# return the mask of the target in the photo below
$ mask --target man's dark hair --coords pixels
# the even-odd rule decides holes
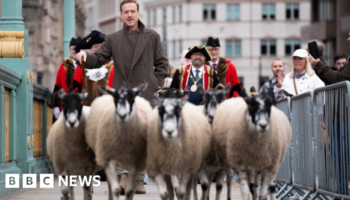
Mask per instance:
[[[342,58],[347,59],[346,55],[344,54],[336,54],[334,57],[334,62],[335,64],[337,60],[342,59]]]
[[[120,12],[122,12],[122,6],[127,3],[135,3],[137,6],[137,11],[139,11],[139,4],[135,1],[137,0],[123,0],[120,4]]]

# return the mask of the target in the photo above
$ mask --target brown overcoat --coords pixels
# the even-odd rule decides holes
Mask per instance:
[[[132,61],[125,59],[127,56],[124,49],[128,48],[132,48],[128,42],[127,38],[128,28],[124,23],[123,29],[111,34],[106,37],[99,50],[94,54],[87,53],[85,68],[97,68],[101,66],[105,63],[112,57],[114,61],[115,69],[113,87],[117,88],[121,86],[134,87],[142,83],[148,82],[149,84],[147,89],[144,94],[141,95],[149,101],[153,103],[153,94],[157,91],[158,87],[162,87],[164,83],[164,79],[168,76],[168,59],[165,57],[159,34],[152,30],[147,28],[139,20],[138,25],[139,29],[137,42]]]

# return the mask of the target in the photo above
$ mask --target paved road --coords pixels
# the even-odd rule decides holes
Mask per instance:
[[[41,188],[33,189],[23,189],[15,193],[0,199],[3,200],[60,200],[61,194],[60,189],[58,186],[52,189],[39,189]],[[139,195],[135,195],[135,200],[159,200],[160,198],[156,187],[154,183],[151,182],[146,186],[147,194]],[[106,182],[102,182],[101,186],[97,187],[94,187],[94,191],[93,198],[95,200],[107,200],[107,186]],[[232,187],[232,191],[231,200],[240,200],[241,198],[238,183],[233,182]],[[75,194],[76,200],[83,200],[83,192],[81,187],[75,187]],[[210,199],[215,199],[215,186],[214,183],[211,187]],[[226,185],[222,193],[221,199],[227,199],[226,190],[227,192]],[[197,185],[197,190],[201,195],[200,185]],[[123,195],[121,199],[126,198]],[[59,184],[54,184],[57,185]]]

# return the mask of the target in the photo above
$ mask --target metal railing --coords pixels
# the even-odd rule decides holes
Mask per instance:
[[[350,152],[350,138],[349,134],[350,124],[349,113],[350,85],[349,81],[339,83],[317,89],[312,92],[306,93],[287,99],[279,100],[276,106],[286,114],[290,120],[292,129],[292,140],[288,151],[285,159],[280,168],[277,178],[280,188],[276,195],[282,199],[294,190],[298,192],[303,196],[299,199],[330,199],[330,197],[342,199],[350,199],[350,195],[348,185],[349,178]]]

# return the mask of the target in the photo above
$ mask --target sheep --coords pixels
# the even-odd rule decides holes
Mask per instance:
[[[176,189],[178,200],[189,199],[190,195],[189,189],[194,181],[195,174],[206,166],[204,160],[207,156],[211,138],[211,131],[210,126],[204,114],[198,110],[197,106],[190,103],[186,103],[187,99],[173,98],[166,98],[157,102],[158,106],[148,115],[147,146],[147,158],[146,163],[148,175],[154,180],[158,188],[160,195],[163,200],[168,199],[168,193],[165,188],[164,175],[181,175],[180,186]],[[201,185],[204,193],[208,187],[208,183]]]
[[[90,110],[90,108],[82,105],[83,100],[87,97],[84,90],[81,94],[73,93],[65,94],[64,90],[62,89],[58,91],[58,97],[62,100],[63,110],[59,117],[50,130],[47,139],[47,152],[54,165],[56,172],[61,175],[70,175],[93,176],[96,169],[95,156],[93,151],[89,150],[86,142],[84,133],[87,120]],[[69,199],[74,200],[74,188],[72,187],[62,185],[61,189],[62,195],[63,193],[62,199],[67,200]],[[91,189],[89,185],[85,184],[84,187],[84,200],[91,200]],[[68,197],[70,192],[70,198]]]
[[[231,88],[231,84],[229,82],[224,89],[225,90],[219,89],[213,89],[206,92],[200,84],[198,90],[203,96],[203,105],[199,106],[202,111],[206,116],[210,124],[212,124],[213,120],[216,110],[220,103],[224,101]],[[212,181],[214,176],[214,173],[218,171],[219,177],[223,178],[226,173],[228,177],[227,180],[227,184],[228,188],[227,193],[229,199],[231,195],[231,184],[232,176],[230,167],[225,168],[221,168],[218,163],[216,159],[217,155],[214,146],[214,140],[211,140],[210,153],[206,159],[206,167],[207,175],[203,172],[197,175],[200,177],[200,182],[208,180],[210,186]],[[222,186],[219,185],[217,188],[216,199],[220,199],[220,197]],[[209,188],[206,193],[202,195],[202,200],[206,200],[210,193],[210,187]]]
[[[260,199],[264,200],[267,199],[267,188],[269,187],[271,194],[271,199],[275,199],[275,181],[278,171],[280,165],[283,160],[291,139],[291,128],[288,119],[283,112],[274,107],[274,95],[272,92],[247,96],[244,89],[240,97],[230,99],[224,102],[218,107],[213,123],[213,127],[215,142],[218,153],[218,160],[221,165],[232,167],[238,174],[240,180],[241,190],[243,200],[249,200],[249,191],[251,191],[254,199],[259,199],[259,183],[262,177],[262,186],[260,192]],[[248,188],[248,180],[250,184]]]
[[[152,110],[150,103],[142,97],[136,96],[146,88],[148,84],[142,84],[140,86],[130,89],[123,86],[117,89],[109,88],[105,91],[111,95],[104,95],[95,99],[91,106],[91,111],[88,125],[87,123],[86,139],[88,144],[96,154],[96,161],[98,165],[104,168],[113,194],[113,199],[119,199],[121,192],[118,181],[115,167],[117,165],[124,168],[129,169],[129,180],[126,189],[126,199],[133,199],[134,189],[136,182],[136,173],[145,169],[146,149],[147,114]]]

